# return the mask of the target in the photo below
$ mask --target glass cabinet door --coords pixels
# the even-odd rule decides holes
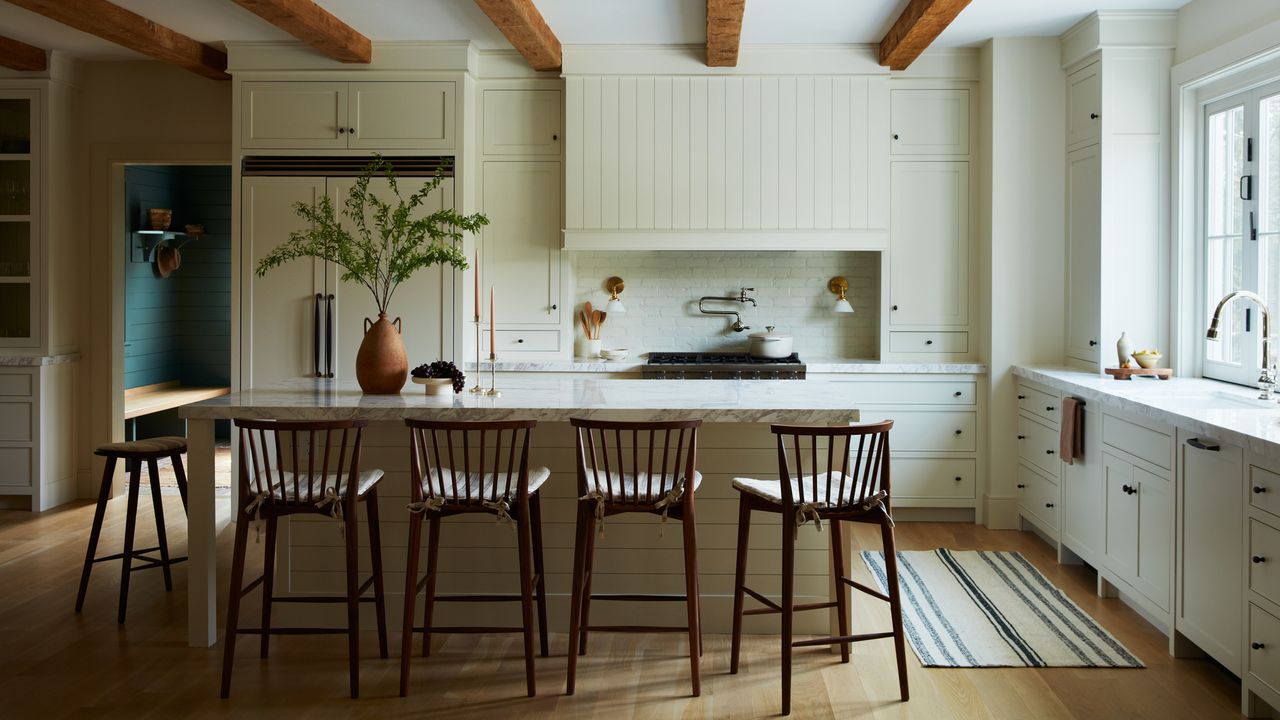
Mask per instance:
[[[0,345],[11,346],[30,345],[34,338],[35,288],[37,277],[34,225],[34,150],[33,94],[0,92]]]

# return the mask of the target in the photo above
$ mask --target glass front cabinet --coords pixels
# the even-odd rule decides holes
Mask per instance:
[[[0,89],[0,348],[36,348],[42,344],[39,329],[40,237],[40,140],[40,92],[34,89]]]

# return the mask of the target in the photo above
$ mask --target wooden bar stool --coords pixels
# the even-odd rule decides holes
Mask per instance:
[[[267,658],[271,634],[346,634],[348,638],[350,697],[359,697],[359,603],[374,601],[381,658],[388,656],[377,486],[383,475],[382,469],[360,470],[363,420],[315,421],[234,420],[240,442],[240,496],[228,600],[221,697],[229,697],[237,634],[260,634],[260,658]],[[346,592],[344,596],[273,596],[273,586],[278,518],[298,514],[318,514],[333,517],[339,524],[345,547]],[[274,602],[299,603],[345,603],[347,607],[347,628],[272,628],[271,613]],[[260,523],[266,525],[263,574],[245,586],[243,582],[249,526]],[[260,629],[241,629],[238,624],[241,599],[261,584],[263,597]],[[372,574],[364,583],[359,583],[358,503],[364,503],[367,515]],[[373,598],[363,597],[372,585]]]
[[[413,632],[422,632],[422,656],[429,656],[432,632],[477,633],[523,633],[527,692],[532,698],[536,693],[534,658],[534,609],[536,605],[541,656],[548,656],[546,603],[539,489],[551,475],[545,467],[529,468],[529,442],[536,421],[458,422],[410,420],[411,482],[410,524],[402,642],[400,696],[407,695]],[[513,526],[518,539],[519,594],[436,594],[441,521],[443,517],[476,513],[493,514],[499,522]],[[434,602],[511,602],[521,602],[522,627],[434,626],[433,622]],[[419,577],[420,543],[424,519],[430,520],[427,554],[427,575]],[[416,600],[419,593],[425,593],[424,625],[414,626]]]
[[[743,615],[780,613],[782,617],[782,714],[791,714],[792,647],[840,644],[842,662],[849,663],[850,642],[894,637],[901,701],[909,700],[903,629],[890,501],[889,437],[892,421],[861,425],[820,427],[774,425],[771,429],[777,440],[780,481],[737,478],[732,484],[740,493],[740,501],[730,674],[738,672]],[[829,522],[837,601],[796,605],[794,601],[795,544],[799,526],[812,521],[821,531],[823,519]],[[782,600],[780,605],[744,585],[752,510],[782,514]],[[840,521],[878,524],[881,529],[888,579],[888,595],[844,576]],[[890,603],[893,631],[851,635],[849,630],[847,586]],[[839,635],[793,642],[792,622],[796,611],[824,609],[837,608]],[[743,611],[744,595],[750,595],[766,607]]]
[[[187,485],[181,457],[187,448],[185,437],[158,437],[146,440],[105,444],[97,447],[93,454],[106,457],[106,462],[75,605],[76,613],[82,610],[93,564],[118,559],[122,562],[118,612],[118,623],[125,623],[130,576],[133,571],[162,567],[166,592],[173,590],[170,565],[186,560],[186,556],[169,558],[158,473],[157,460],[166,457],[171,458],[185,514],[187,503]],[[96,553],[106,509],[111,496],[112,477],[119,459],[125,460],[128,477],[128,501],[123,552],[99,558]],[[143,460],[147,462],[159,546],[135,550],[134,543],[140,485],[140,467]],[[160,558],[150,558],[145,554],[158,551]],[[134,559],[145,561],[142,565],[132,565]]]
[[[589,630],[621,632],[653,631],[688,632],[692,694],[700,696],[699,657],[702,651],[700,620],[694,497],[702,477],[696,470],[696,439],[701,420],[654,422],[618,422],[571,419],[576,435],[579,496],[570,621],[566,694],[574,695],[577,655],[585,655]],[[643,594],[592,594],[592,582],[595,539],[606,517],[624,513],[647,513],[680,519],[683,532],[685,595]],[[610,601],[685,601],[688,621],[685,627],[653,626],[592,626],[588,620],[591,600]]]

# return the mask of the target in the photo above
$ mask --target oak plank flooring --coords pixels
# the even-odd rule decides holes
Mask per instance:
[[[0,716],[7,718],[172,718],[176,717],[441,718],[749,718],[775,716],[780,702],[779,649],[776,635],[745,636],[741,674],[727,675],[729,636],[707,635],[703,666],[704,697],[688,698],[686,647],[679,635],[592,633],[588,655],[580,661],[577,695],[563,697],[566,637],[552,634],[552,658],[538,661],[539,697],[525,698],[520,636],[439,636],[430,659],[414,658],[414,684],[409,698],[398,698],[398,657],[379,661],[371,632],[365,639],[361,700],[346,698],[345,646],[340,637],[283,638],[273,643],[271,660],[261,661],[249,649],[238,656],[233,696],[228,702],[216,698],[221,647],[194,649],[185,646],[186,572],[178,565],[173,593],[165,594],[159,572],[139,572],[132,580],[128,626],[115,624],[117,568],[107,563],[96,567],[83,615],[72,613],[78,575],[92,514],[91,503],[76,503],[46,514],[0,511]],[[852,664],[842,665],[822,648],[796,652],[794,717],[899,719],[1032,718],[1079,720],[1098,718],[1238,718],[1239,682],[1209,661],[1170,658],[1164,637],[1119,601],[1094,597],[1091,570],[1056,564],[1051,549],[1030,535],[962,524],[900,523],[897,538],[903,550],[936,548],[1018,550],[1148,664],[1146,670],[1023,669],[925,669],[909,654],[912,701],[898,703],[891,641],[855,644]],[[884,604],[855,597],[853,629],[888,627]],[[124,530],[122,497],[109,508],[100,548],[104,553],[117,551]],[[185,554],[185,526],[178,497],[165,495],[169,534],[174,553]],[[852,528],[857,546],[878,549],[874,528]],[[148,509],[139,518],[139,544],[155,539]],[[225,530],[218,542],[220,567],[229,565],[231,532]],[[855,572],[866,579],[865,570],[855,559]]]

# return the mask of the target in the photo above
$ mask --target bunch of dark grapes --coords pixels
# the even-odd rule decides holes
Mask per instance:
[[[455,393],[461,393],[465,387],[465,374],[452,362],[440,360],[427,364],[423,364],[418,366],[411,371],[412,377],[425,378],[451,379]]]

